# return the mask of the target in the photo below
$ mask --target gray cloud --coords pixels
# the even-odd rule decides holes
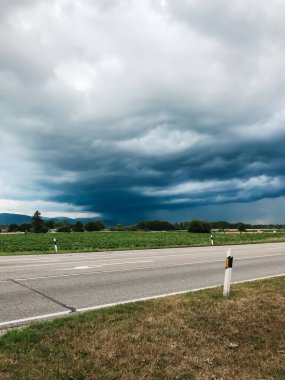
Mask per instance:
[[[258,200],[280,197],[285,194],[284,167],[285,120],[284,103],[284,6],[278,1],[229,2],[220,0],[205,4],[196,0],[170,1],[83,1],[68,0],[47,2],[40,1],[2,1],[0,32],[0,124],[1,131],[0,176],[0,199],[30,202],[34,200],[50,203],[50,211],[54,211],[55,204],[69,206],[70,210],[98,212],[107,219],[128,222],[153,215],[168,216],[177,220],[194,207],[196,211],[203,205],[219,205],[229,219],[234,220],[238,210],[232,206],[232,215],[228,216],[229,204],[245,203],[254,210]],[[264,207],[264,218],[274,218],[275,213]]]

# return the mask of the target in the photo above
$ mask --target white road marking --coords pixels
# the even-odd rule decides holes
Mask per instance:
[[[50,266],[55,264],[53,263],[46,263],[42,264],[34,264],[20,265],[5,266],[1,267],[0,265],[0,270],[5,270],[13,268],[26,268],[38,266]],[[83,259],[75,261],[67,262],[58,262],[57,265],[77,264],[78,264],[78,261],[91,262],[91,263],[95,261],[93,260],[81,260]],[[116,263],[112,264],[98,264],[99,268],[102,265],[113,265],[118,264]],[[107,261],[118,261],[121,259],[111,259]],[[136,261],[139,262],[143,262],[154,261],[152,260],[149,260],[145,261]],[[107,260],[105,259],[100,259],[102,260],[98,260],[98,261]],[[127,263],[129,262],[123,262],[122,264]],[[122,259],[120,260],[124,260],[126,259]],[[121,263],[118,263],[119,264],[121,265]],[[70,268],[73,269],[75,268]]]
[[[76,312],[82,312],[89,311],[111,307],[131,303],[150,300],[152,299],[156,299],[183,294],[205,290],[215,288],[223,285],[221,284],[217,284],[215,285],[176,292],[161,294],[152,296],[123,301],[119,301],[119,302],[81,308],[76,309]],[[66,311],[60,312],[42,315],[15,320],[0,322],[0,327],[15,325],[15,327],[20,324],[26,322],[31,322],[37,320],[59,316],[73,313],[69,310]],[[274,275],[263,277],[253,278],[251,279],[233,282],[233,284],[236,284],[250,282],[267,279],[285,276],[285,272],[281,274]]]
[[[216,288],[222,286],[222,284],[217,284],[210,286],[204,287],[181,291],[176,292],[168,293],[152,296],[140,298],[114,303],[105,304],[101,305],[82,308],[80,308],[76,309],[76,312],[82,312],[95,310],[105,308],[136,302],[146,301],[149,300],[162,298],[172,296],[194,292],[210,289]],[[231,284],[236,284],[248,282],[252,282],[254,281],[267,279],[277,277],[281,277],[285,275],[285,274],[280,274],[276,275],[256,278],[255,278],[248,280],[234,282]]]
[[[0,256],[0,262],[8,263],[9,262],[13,263],[20,260],[24,262],[30,262],[28,261],[35,262],[46,262],[44,261],[57,262],[62,258],[54,259],[52,257],[48,258],[41,258],[39,254],[38,257],[38,258],[26,258],[20,255],[19,256],[17,255],[12,258],[9,256],[4,256]],[[9,257],[8,261],[7,259]]]
[[[202,254],[221,253],[229,247],[231,247],[233,250],[238,249],[240,253],[240,251],[244,251],[249,249],[256,250],[260,249],[265,250],[270,250],[285,249],[285,245],[283,241],[278,243],[265,243],[255,244],[227,245],[217,246],[183,247],[177,247],[163,248],[153,249],[153,248],[141,250],[141,249],[134,250],[116,251],[106,251],[84,252],[64,252],[57,254],[51,253],[42,255],[50,255],[50,257],[41,257],[41,254],[35,255],[0,256],[0,264],[2,260],[6,263],[8,257],[11,262],[13,262],[13,259],[17,260],[20,258],[24,261],[40,261],[44,260],[51,261],[55,261],[66,260],[67,257],[75,259],[76,258],[85,260],[83,256],[87,256],[89,261],[91,255],[96,255],[95,259],[104,258],[106,254],[112,254],[112,256],[121,256],[123,260],[122,255],[137,255],[142,252],[149,253],[149,254],[156,253],[161,253],[162,256],[170,256],[170,254],[163,252],[166,250],[174,251],[185,250],[203,249],[203,251],[195,251],[194,253],[190,252],[189,253],[173,254],[174,256],[185,255]],[[277,245],[274,247],[267,247],[268,244],[272,244]],[[30,256],[34,256],[31,259]]]
[[[69,268],[56,269],[59,271],[71,270],[86,269],[99,268],[105,266],[113,266],[117,265],[132,264],[142,263],[153,262],[153,260],[146,260],[142,261],[127,262],[117,263],[110,263],[91,266],[81,266]]]
[[[59,265],[76,264],[78,263],[78,261],[83,262],[94,262],[106,260],[107,259],[103,257],[101,258],[95,258],[91,259],[91,258],[86,259],[80,258],[79,257],[77,261],[63,261],[59,262],[61,260],[56,260]],[[198,254],[209,254],[209,252],[194,252],[196,253],[173,254],[169,255],[169,254],[155,256],[151,256],[152,259],[159,258],[157,259],[162,258],[164,259],[169,257],[173,257],[178,258],[181,256],[190,256]],[[25,268],[37,266],[46,266],[53,265],[53,263],[49,264],[50,263],[38,264],[29,264],[25,265],[21,264],[6,266],[1,267],[1,262],[0,265],[0,270],[2,269],[4,270],[12,268]],[[120,258],[107,258],[108,262],[111,261],[127,260],[127,257],[123,258],[124,257]],[[150,257],[148,256],[144,256],[138,258],[142,259],[147,259]]]
[[[152,269],[170,267],[174,267],[188,265],[193,265],[206,263],[219,262],[225,262],[225,259],[218,259],[220,260],[206,261],[193,262],[187,263],[175,264],[159,265],[143,267],[139,267],[129,268],[114,270],[87,272],[77,273],[58,275],[41,276],[37,277],[21,278],[17,278],[14,280],[19,281],[35,280],[42,279],[55,278],[70,277],[74,276],[87,275],[105,273],[112,273],[128,271],[137,270]],[[234,258],[234,260],[240,260],[249,259],[270,257],[281,256],[285,256],[284,254],[274,254],[276,255],[256,256],[252,256],[241,258]]]
[[[210,251],[208,252],[196,252],[192,253],[170,254],[160,254],[162,255],[151,256],[151,259],[158,259],[162,258],[163,259],[167,258],[174,257],[178,259],[180,257],[197,255],[208,254],[213,254],[213,253],[214,252]],[[39,266],[50,266],[54,264],[50,262],[51,263],[36,264],[32,264],[22,265],[22,264],[6,266],[5,267],[1,267],[1,262],[0,265],[0,272],[2,268],[5,272],[5,270],[13,268],[25,268]],[[89,262],[95,262],[107,259],[102,258],[95,260],[90,258],[86,259],[80,258],[80,260],[75,261],[66,261],[58,262],[61,260],[55,260],[59,263],[57,264],[59,265],[76,264],[80,261]],[[126,258],[111,259],[111,258],[107,261],[111,261],[125,260]],[[256,257],[266,257],[270,255],[265,255],[255,256]],[[149,258],[149,256],[142,256],[144,257],[140,257],[140,259]],[[215,254],[216,253],[222,253],[224,250],[222,251],[214,251]],[[98,263],[99,266],[102,266],[104,264]],[[284,247],[279,247],[279,249],[284,249]],[[274,248],[266,248],[269,249],[276,249]],[[223,247],[225,247],[225,253],[226,251],[226,246]],[[239,253],[241,253],[240,250]]]
[[[69,311],[66,311],[54,313],[42,315],[31,317],[15,320],[0,322],[0,326],[5,326],[21,324],[22,323],[36,320],[58,316],[65,315],[71,313],[70,309]]]

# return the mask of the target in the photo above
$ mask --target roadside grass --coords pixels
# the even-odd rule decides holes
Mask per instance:
[[[197,246],[210,246],[210,234],[196,234],[185,232],[140,232],[126,231],[124,232],[112,232],[72,233],[40,234],[0,235],[0,255],[35,254],[54,253],[54,248],[53,239],[56,237],[58,245],[59,253],[72,252],[105,251],[116,250],[132,250],[159,248],[184,247]],[[285,242],[285,233],[264,233],[260,234],[256,233],[229,234],[217,233],[214,234],[214,245],[249,244],[260,243],[281,242]]]
[[[222,298],[222,287],[154,300],[117,306],[33,325],[19,330],[13,330],[0,337],[0,379],[15,379],[108,380],[160,379],[165,380],[209,380],[213,379],[234,380],[285,380],[285,277],[234,285],[229,299]]]

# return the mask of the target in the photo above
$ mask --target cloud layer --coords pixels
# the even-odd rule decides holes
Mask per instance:
[[[196,0],[167,1],[133,0],[72,0],[30,1],[2,0],[1,4],[0,29],[0,173],[0,199],[26,203],[25,209],[35,201],[42,202],[45,211],[94,212],[109,220],[131,222],[146,217],[166,216],[175,221],[206,206],[219,205],[224,212],[215,214],[233,221],[239,214],[229,205],[246,203],[256,217],[274,221],[281,217],[267,208],[259,214],[257,201],[275,199],[281,206],[285,192],[285,113],[284,109],[285,65],[285,5],[279,0],[234,1],[218,0],[209,3]],[[245,214],[242,219],[248,221],[252,217]]]

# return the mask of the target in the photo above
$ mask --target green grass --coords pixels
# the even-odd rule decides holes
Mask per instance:
[[[233,286],[230,299],[223,298],[221,287],[187,294],[143,302],[133,303],[76,315],[38,324],[19,330],[13,330],[0,338],[0,379],[45,380],[57,379],[74,380],[133,380],[137,379],[164,380],[210,380],[212,375],[225,380],[285,380],[285,276],[271,280],[250,282]],[[230,344],[234,342],[237,346],[231,349]]]
[[[76,233],[38,234],[0,235],[0,255],[13,254],[54,253],[53,239],[56,237],[58,244],[59,252],[79,252],[113,250],[142,249],[153,248],[200,246],[205,246],[210,245],[210,238],[209,234],[194,234],[186,232],[98,232],[88,233]],[[285,241],[285,233],[281,233],[275,234],[271,233],[255,234],[250,233],[236,234],[229,234],[218,233],[214,234],[214,245],[223,245]]]

